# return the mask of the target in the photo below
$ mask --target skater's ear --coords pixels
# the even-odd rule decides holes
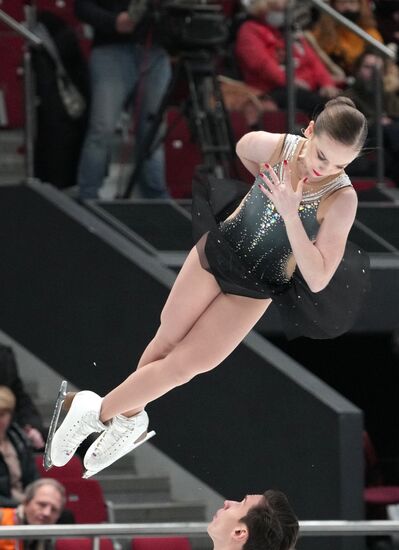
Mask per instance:
[[[231,535],[232,538],[235,542],[240,544],[240,547],[245,544],[248,538],[248,527],[243,522],[239,522],[235,527]]]

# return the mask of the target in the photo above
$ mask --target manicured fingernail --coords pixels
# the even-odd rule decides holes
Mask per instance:
[[[271,166],[267,163],[265,163],[265,166],[268,170],[270,167]]]
[[[308,177],[305,177],[304,179],[304,183],[306,183],[308,181]]]
[[[261,190],[262,189],[262,185],[258,184],[258,186]]]
[[[284,161],[284,165],[287,165],[288,164],[288,160],[285,159]]]

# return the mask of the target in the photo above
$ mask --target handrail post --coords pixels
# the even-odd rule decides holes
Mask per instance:
[[[287,127],[288,133],[294,133],[295,129],[296,111],[295,82],[295,73],[293,49],[294,44],[293,15],[293,11],[295,0],[289,0],[285,12],[285,32],[286,50],[285,69],[287,93]]]
[[[382,118],[383,114],[383,89],[382,68],[377,66],[373,67],[373,76],[375,95],[375,112],[376,138],[377,160],[376,175],[378,184],[384,184],[385,170],[384,147],[384,142]]]

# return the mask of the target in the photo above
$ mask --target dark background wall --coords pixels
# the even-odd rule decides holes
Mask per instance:
[[[360,411],[283,355],[268,359],[262,339],[253,337],[258,344],[243,344],[217,369],[170,393],[149,406],[152,426],[157,430],[156,445],[220,493],[231,498],[241,498],[243,494],[260,491],[272,486],[287,491],[301,519],[360,519],[362,515],[362,455],[361,442],[362,416]],[[130,373],[137,359],[154,332],[171,279],[167,280],[168,273],[131,244],[112,236],[105,224],[54,190],[45,187],[21,186],[0,189],[0,248],[2,252],[2,284],[0,288],[0,327],[77,386],[104,393]],[[342,543],[323,539],[323,550],[358,548],[353,539]],[[316,540],[304,539],[300,547],[304,549],[321,548]]]
[[[399,429],[398,403],[399,399],[399,363],[398,332],[380,332],[363,334],[348,334],[332,341],[313,341],[302,339],[289,342],[283,337],[270,337],[272,341],[291,356],[363,410],[365,426],[376,448],[384,481],[389,484],[399,484],[399,440],[397,436]],[[390,299],[399,301],[399,297],[392,295]]]

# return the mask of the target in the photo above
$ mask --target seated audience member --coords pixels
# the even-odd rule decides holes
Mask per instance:
[[[355,82],[343,93],[353,100],[360,111],[367,117],[369,125],[369,137],[370,145],[375,146],[375,137],[377,120],[376,117],[376,97],[374,70],[377,68],[381,71],[381,75],[383,79],[383,112],[380,121],[383,127],[384,147],[387,162],[386,171],[389,176],[399,185],[399,168],[396,160],[399,153],[399,95],[390,89],[391,79],[389,85],[384,85],[384,81],[385,69],[388,62],[384,62],[383,58],[378,53],[371,51],[366,51],[359,57],[354,66]]]
[[[243,4],[250,16],[238,29],[235,51],[240,71],[246,84],[260,90],[275,102],[279,108],[285,108],[287,104],[286,76],[285,71],[286,49],[284,32],[285,12],[288,0],[242,0]],[[323,104],[325,100],[337,96],[339,91],[331,75],[314,50],[302,34],[296,34],[293,49],[295,73],[296,103],[299,109],[312,116],[316,108]]]
[[[23,502],[24,496],[24,490],[27,485],[39,477],[36,467],[34,458],[29,441],[25,434],[16,423],[12,423],[12,419],[15,408],[16,399],[11,390],[5,386],[0,386],[0,506],[5,507],[14,507]]]
[[[262,495],[247,495],[241,502],[231,501],[225,501],[223,508],[217,511],[209,525],[207,531],[213,542],[213,550],[293,550],[297,540],[299,527],[297,519],[285,495],[281,491],[269,490]]]
[[[46,478],[35,481],[26,488],[24,503],[15,508],[0,508],[0,526],[25,525],[51,525],[58,522],[63,511],[66,499],[65,490],[61,483],[51,478]],[[47,540],[24,540],[20,539],[8,540],[4,539],[0,541],[0,550],[51,550],[55,547],[53,541]]]
[[[343,25],[337,22],[329,14],[322,14],[313,28],[313,33],[318,44],[332,60],[342,68],[347,76],[353,74],[353,66],[356,59],[364,52],[368,45],[364,40]],[[383,41],[382,37],[377,28],[376,21],[372,13],[369,0],[330,0],[331,7],[338,11],[342,15],[359,26],[372,37],[381,42]]]
[[[25,390],[21,379],[18,372],[18,369],[14,353],[11,347],[0,344],[0,385],[6,386],[10,388],[14,394],[16,399],[16,405],[14,413],[14,419],[25,432],[30,440],[34,448],[38,450],[44,448],[44,440],[42,434],[44,430],[41,416],[31,398]]]
[[[378,28],[382,35],[384,42],[388,44],[392,43],[399,46],[399,4],[398,0],[374,0],[375,8],[375,15],[377,20]]]

